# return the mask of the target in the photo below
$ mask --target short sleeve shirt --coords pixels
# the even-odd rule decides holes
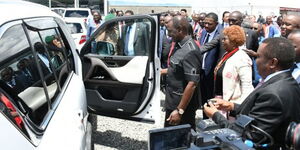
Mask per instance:
[[[188,36],[183,39],[183,40],[176,44],[173,54],[171,54],[170,61],[170,66],[168,69],[167,77],[166,96],[166,108],[169,109],[176,109],[180,101],[185,88],[189,81],[195,82],[198,85],[200,78],[201,58],[202,56],[198,46],[196,44],[193,39],[189,36]],[[189,105],[193,103],[194,100],[191,100]]]

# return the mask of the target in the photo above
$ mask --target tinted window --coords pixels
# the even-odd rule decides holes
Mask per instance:
[[[42,83],[43,83],[33,54],[29,44],[26,37],[25,33],[21,25],[16,25],[9,28],[3,35],[0,40],[1,47],[0,48],[1,56],[2,56],[0,69],[1,79],[0,81],[1,87],[11,98],[12,104],[14,104],[16,111],[24,114],[19,116],[27,116],[21,119],[27,119],[39,126],[48,110],[46,97]],[[26,133],[25,129],[21,129]],[[14,36],[19,35],[16,37]]]
[[[71,52],[70,47],[57,24],[50,28],[39,30],[33,28],[34,26],[38,26],[42,28],[42,24],[50,21],[46,19],[36,19],[34,20],[27,20],[26,25],[19,24],[9,27],[4,33],[0,40],[0,86],[10,97],[17,112],[22,113],[23,119],[27,123],[23,124],[31,127],[22,130],[27,135],[27,133],[29,128],[36,133],[44,130],[54,112],[55,108],[59,102],[58,96],[61,94],[63,87],[67,85],[66,81],[73,69],[73,56]]]
[[[66,10],[65,15],[65,17],[88,17],[89,16],[89,12],[84,10]]]
[[[22,26],[18,25],[19,26],[14,26],[9,29],[9,34],[7,34],[7,32],[1,37],[0,44],[0,62],[2,62],[6,59],[23,50],[29,47],[28,42],[25,40],[26,38],[25,34],[22,28]],[[16,42],[17,41],[19,42]]]

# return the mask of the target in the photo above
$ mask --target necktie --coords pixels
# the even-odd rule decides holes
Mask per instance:
[[[208,52],[205,52],[203,56],[202,69],[206,70],[205,69],[206,67],[205,66],[206,62],[205,64],[206,56]],[[208,32],[206,35],[205,43],[204,41],[203,45],[209,41],[209,37],[210,35]],[[207,70],[206,73],[208,73]]]
[[[264,79],[262,79],[257,85],[255,88],[256,89],[260,87],[264,82]]]
[[[8,82],[8,83],[11,88],[15,87],[16,83],[15,79],[13,77],[12,80]]]
[[[128,53],[128,46],[130,35],[131,26],[128,26],[127,29],[125,39],[125,50],[124,51],[125,55],[128,55],[129,51]]]
[[[206,38],[204,44],[208,42],[209,40],[210,35],[211,34],[207,33]]]
[[[160,59],[161,57],[162,51],[162,47],[164,35],[164,29],[162,26],[160,29],[160,37],[159,41],[160,39],[159,44],[159,50],[158,55]]]
[[[175,47],[175,42],[172,42],[171,45],[170,51],[168,55],[168,61],[167,59],[168,66],[169,68],[170,64],[170,58],[172,54]]]

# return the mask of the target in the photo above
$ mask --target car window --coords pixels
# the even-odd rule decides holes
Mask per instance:
[[[66,10],[65,15],[65,17],[81,17],[79,18],[84,17],[88,17],[89,16],[89,12],[85,10]]]
[[[70,30],[71,34],[83,33],[83,29],[80,23],[66,23],[68,27]]]
[[[151,25],[150,20],[146,19],[136,19],[134,20],[128,20],[116,22],[113,22],[103,28],[93,39],[90,44],[91,49],[91,53],[102,55],[108,55],[131,56],[148,56],[149,52],[149,44],[151,32]]]
[[[16,111],[22,113],[22,119],[25,119],[27,130],[23,131],[26,135],[30,135],[28,129],[31,129],[30,132],[39,133],[43,131],[47,126],[57,106],[60,101],[59,96],[64,88],[67,84],[67,79],[74,70],[73,64],[74,60],[68,43],[57,24],[54,27],[40,30],[38,30],[28,25],[29,24],[34,25],[36,23],[41,24],[48,19],[36,19],[33,21],[28,21],[28,24],[17,24],[10,27],[6,30],[0,40],[0,65],[0,87],[16,102]]]

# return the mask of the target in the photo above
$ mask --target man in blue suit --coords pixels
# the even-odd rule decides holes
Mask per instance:
[[[217,63],[219,58],[222,57],[220,53],[220,46],[216,46],[216,47],[209,51],[203,54],[202,67],[203,74],[201,84],[202,104],[206,103],[207,99],[213,98],[214,84],[213,75],[214,69]],[[219,24],[218,22],[218,18],[217,14],[213,13],[210,13],[206,15],[204,22],[204,28],[205,28],[202,33],[200,40],[200,45],[204,45],[205,43],[209,42],[221,33],[222,28]]]

